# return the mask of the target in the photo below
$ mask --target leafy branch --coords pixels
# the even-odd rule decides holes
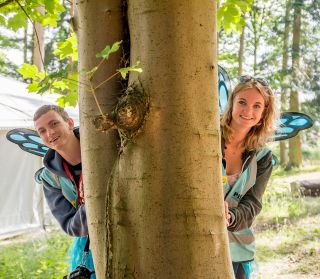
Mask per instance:
[[[218,17],[217,15],[218,23],[218,29],[224,29],[226,33],[229,33],[233,31],[236,31],[240,33],[242,32],[242,28],[245,24],[244,17],[243,19],[243,14],[250,11],[252,4],[253,0],[240,0],[242,1],[234,0],[227,0],[223,2],[223,4],[219,7],[218,12]]]
[[[103,113],[98,101],[96,94],[96,90],[104,84],[120,74],[123,79],[127,79],[126,78],[129,72],[136,72],[141,73],[142,69],[138,67],[140,63],[138,60],[133,66],[130,66],[118,69],[116,71],[114,74],[108,77],[97,85],[98,86],[93,86],[92,81],[95,74],[98,70],[108,59],[111,54],[117,52],[119,49],[122,42],[123,41],[118,41],[120,42],[115,42],[111,47],[108,45],[99,53],[95,56],[98,58],[101,57],[102,59],[98,65],[89,71],[87,73],[87,80],[89,81],[90,85],[90,90],[93,95],[95,101],[99,111],[102,117],[107,122],[107,118]]]

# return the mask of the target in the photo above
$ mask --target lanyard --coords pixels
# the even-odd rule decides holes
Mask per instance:
[[[80,204],[84,204],[84,194],[83,185],[83,181],[82,170],[81,172],[79,182],[77,186],[76,183],[70,170],[67,163],[64,161],[63,160],[63,165],[64,169],[66,172],[69,178],[76,187],[77,188],[78,200]]]

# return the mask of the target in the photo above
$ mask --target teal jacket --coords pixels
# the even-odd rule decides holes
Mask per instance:
[[[260,212],[262,208],[262,196],[264,192],[272,171],[272,153],[268,148],[264,148],[257,152],[251,152],[245,151],[243,158],[243,163],[242,170],[235,184],[231,188],[228,184],[226,177],[225,162],[223,162],[223,167],[222,174],[224,177],[223,181],[225,182],[224,188],[225,194],[225,199],[228,203],[229,207],[229,212],[231,216],[228,228],[229,241],[231,253],[231,258],[233,262],[249,261],[253,259],[255,254],[255,244],[253,231],[251,227],[255,218]]]

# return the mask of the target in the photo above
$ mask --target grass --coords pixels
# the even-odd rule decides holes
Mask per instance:
[[[13,242],[15,243],[0,246],[0,278],[13,279],[29,279],[33,278],[46,279],[60,279],[68,273],[68,250],[71,243],[71,238],[66,236],[65,234],[60,231],[48,234],[44,237],[41,237],[31,241]]]
[[[257,259],[261,266],[273,265],[273,272],[267,275],[265,270],[262,278],[275,278],[281,274],[305,274],[320,277],[320,197],[304,197],[291,192],[290,185],[290,176],[309,172],[320,171],[320,166],[314,166],[300,171],[293,169],[289,173],[280,168],[275,170],[270,180],[263,198],[263,210],[257,219],[256,226]],[[278,275],[273,277],[275,271]]]

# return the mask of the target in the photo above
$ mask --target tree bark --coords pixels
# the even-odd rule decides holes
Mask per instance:
[[[28,25],[27,23],[27,27],[24,28],[24,32],[23,43],[24,44],[23,47],[23,61],[24,63],[28,63],[28,56],[27,58],[28,50]]]
[[[291,0],[287,0],[286,3],[285,16],[284,20],[285,20],[284,32],[283,41],[283,46],[282,65],[282,69],[283,77],[286,81],[287,83],[288,67],[288,46],[289,42],[290,24],[290,18]],[[287,161],[286,146],[286,142],[284,141],[280,141],[280,165],[285,166]],[[287,84],[282,90],[281,99],[281,111],[285,111],[287,107],[286,100],[287,100],[286,96],[288,92],[287,88]]]
[[[108,181],[117,156],[117,142],[118,138],[116,130],[109,130],[105,133],[96,130],[93,124],[93,120],[100,114],[92,94],[85,85],[88,81],[85,74],[81,74],[79,80],[79,97],[80,119],[81,144],[82,166],[84,178],[86,210],[91,244],[97,278],[106,278],[107,251],[108,243],[106,216],[106,201]],[[122,0],[116,0],[100,1],[98,0],[76,1],[76,16],[79,57],[79,71],[84,70],[88,71],[98,65],[101,60],[96,58],[96,54],[102,50],[108,45],[112,45],[114,42],[122,40],[123,33],[122,24]],[[113,110],[117,101],[118,94],[121,90],[120,82],[116,79],[112,79],[96,90],[96,95],[104,114]],[[109,77],[120,67],[120,61],[122,56],[121,51],[111,55],[108,60],[97,72],[92,81],[92,85],[96,86]]]
[[[242,33],[240,35],[240,44],[238,56],[239,65],[238,70],[238,74],[240,77],[243,73],[244,56],[244,52],[245,38],[245,26],[246,28],[245,24],[242,29]]]
[[[33,64],[37,66],[38,69],[41,73],[44,69],[44,62],[43,64],[45,51],[44,38],[44,28],[40,23],[36,22],[34,24],[33,46],[33,50],[32,55]],[[40,13],[44,13],[45,12],[44,7],[45,6],[41,6],[37,9]]]
[[[140,59],[143,72],[140,76],[130,74],[130,83],[138,81],[150,98],[149,113],[141,133],[124,147],[115,170],[108,213],[112,226],[112,260],[109,264],[109,277],[114,278],[186,278],[233,278],[228,246],[228,242],[223,205],[223,197],[221,177],[221,162],[217,84],[216,29],[216,1],[204,0],[200,3],[188,0],[159,1],[129,0],[129,22],[131,42],[131,64]]]
[[[294,13],[293,32],[292,55],[292,77],[295,82],[298,80],[299,76],[298,72],[300,67],[300,49],[301,27],[301,15],[303,3],[303,0],[294,0]],[[289,139],[289,157],[288,168],[297,167],[301,166],[302,160],[302,156],[300,135],[299,134],[293,138]],[[299,111],[299,97],[297,89],[292,89],[290,96],[290,111]]]

